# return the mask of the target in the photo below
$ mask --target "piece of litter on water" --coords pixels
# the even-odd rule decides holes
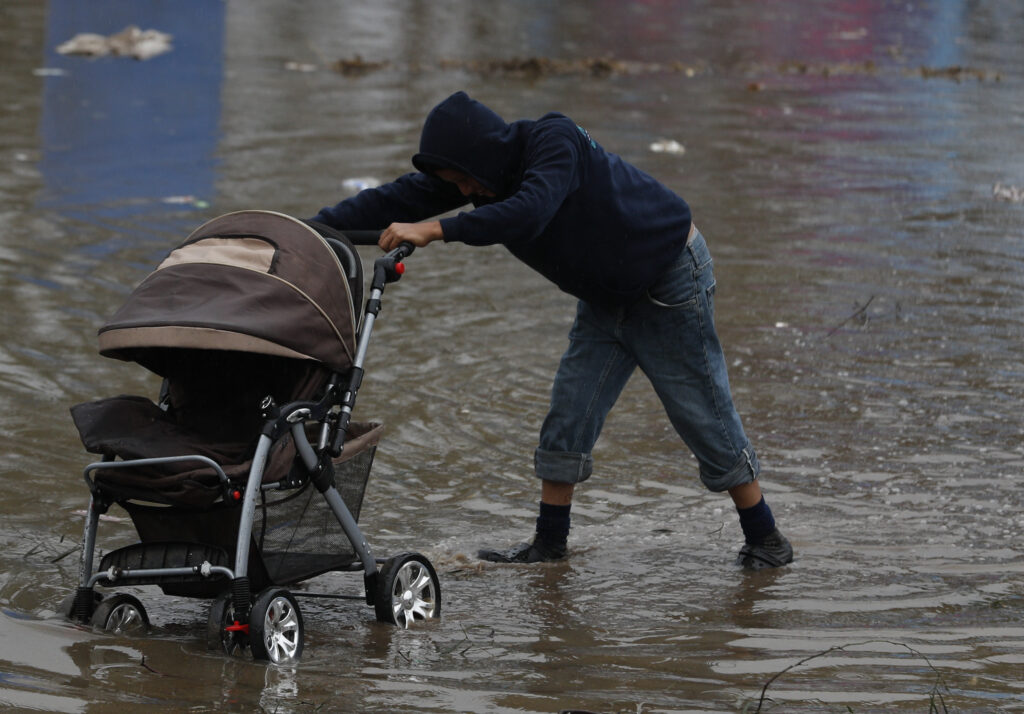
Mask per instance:
[[[775,323],[775,328],[787,328],[789,327],[789,323],[780,321]]]
[[[380,185],[380,181],[371,177],[356,177],[343,180],[342,185],[343,189],[356,193],[369,188],[375,188]]]
[[[111,48],[107,37],[94,33],[80,33],[58,46],[56,50],[59,54],[66,55],[72,54],[74,55],[103,56],[110,53]]]
[[[998,200],[1003,200],[1015,203],[1024,203],[1024,190],[1020,187],[1012,185],[1004,185],[1000,183],[996,183],[993,187],[993,196]]]
[[[102,521],[121,523],[119,522],[129,522],[128,518],[119,517],[106,514],[102,514],[98,517]],[[72,512],[76,515],[86,516],[88,512],[84,509],[79,509]]]
[[[64,76],[68,73],[65,70],[58,68],[41,67],[33,69],[33,75],[42,77],[57,76]]]
[[[178,196],[169,196],[161,199],[161,203],[172,205],[187,205],[199,208],[205,208],[209,207],[209,203],[206,201],[190,195],[182,195]]]
[[[151,29],[142,30],[136,26],[129,26],[120,32],[110,36],[106,36],[95,33],[80,33],[55,48],[58,53],[64,55],[82,55],[94,57],[100,57],[108,55],[132,57],[139,60],[146,60],[172,50],[172,35]]]
[[[285,63],[284,68],[289,71],[301,72],[306,73],[315,72],[318,68],[316,64],[304,63],[293,61],[289,61]]]
[[[869,33],[867,28],[862,27],[854,30],[840,31],[837,36],[839,40],[849,41],[862,39],[868,36]]]
[[[651,143],[649,147],[649,150],[655,153],[666,153],[680,155],[685,153],[685,147],[677,141],[673,140],[668,140],[660,139]]]

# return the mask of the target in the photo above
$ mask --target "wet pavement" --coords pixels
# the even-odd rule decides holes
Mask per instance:
[[[1013,0],[831,3],[391,2],[368,4],[241,2],[132,3],[10,0],[0,10],[0,162],[0,305],[0,438],[3,442],[0,590],[0,706],[19,711],[408,711],[413,712],[1024,711],[1024,454],[1020,344],[1024,329],[1024,173],[1018,152],[1024,114],[1024,10]],[[648,384],[638,374],[613,410],[595,454],[595,474],[577,493],[568,562],[527,568],[484,565],[472,558],[478,546],[510,544],[530,534],[538,494],[531,454],[575,304],[501,251],[436,244],[410,258],[407,276],[389,290],[371,348],[356,417],[387,424],[359,521],[378,552],[425,552],[439,569],[444,595],[443,619],[406,632],[377,623],[365,605],[302,601],[307,631],[305,656],[297,667],[272,667],[205,649],[206,603],[138,589],[155,627],[147,638],[117,638],[65,623],[54,612],[76,583],[87,461],[67,411],[76,402],[123,393],[155,395],[158,380],[137,367],[97,356],[95,331],[157,262],[199,223],[227,211],[259,207],[305,217],[351,191],[357,180],[385,181],[407,171],[425,111],[456,89],[465,89],[511,119],[563,110],[606,146],[659,177],[688,200],[715,257],[717,318],[738,406],[763,463],[764,491],[798,556],[788,569],[750,574],[731,566],[742,537],[729,502],[705,491]],[[55,48],[79,32],[117,33],[130,24],[173,34],[172,51],[146,60],[59,55]],[[113,541],[131,542],[132,526],[116,508],[102,526]],[[361,588],[349,575],[331,575],[309,588]]]

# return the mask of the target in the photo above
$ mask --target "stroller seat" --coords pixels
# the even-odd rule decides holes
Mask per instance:
[[[310,398],[325,387],[330,375],[317,363],[305,360],[227,351],[160,348],[134,357],[165,377],[161,406],[144,397],[125,395],[75,405],[71,411],[85,448],[111,462],[201,455],[215,462],[230,481],[228,490],[215,469],[197,458],[94,469],[94,487],[105,502],[116,502],[129,514],[141,538],[140,544],[104,555],[101,571],[113,565],[122,568],[190,566],[205,559],[214,564],[229,563],[238,532],[239,506],[229,490],[245,486],[263,421],[259,404],[268,395],[278,402]],[[266,490],[260,497],[248,568],[254,586],[261,588],[272,583],[295,582],[328,570],[344,569],[357,558],[345,536],[329,529],[331,512],[320,505],[300,463],[292,436],[286,433],[275,441],[265,461],[262,482],[264,489],[285,481],[285,490]],[[333,461],[333,482],[353,517],[358,518],[369,469],[382,428],[379,424],[352,424],[344,453]],[[224,586],[216,580],[197,584],[185,578],[152,578],[169,594],[212,597]]]
[[[252,441],[211,441],[208,435],[181,424],[149,399],[137,396],[123,395],[78,405],[72,408],[72,416],[87,451],[111,459],[135,460],[193,455],[206,457],[218,463],[229,479],[244,479],[252,463]],[[224,487],[216,471],[198,460],[165,462],[126,469],[102,469],[96,472],[97,486],[114,500],[136,499],[172,505],[201,507],[211,505],[223,494]]]
[[[294,359],[225,351],[162,348],[135,355],[137,359],[166,377],[163,409],[146,397],[123,395],[80,404],[72,408],[72,416],[87,452],[103,455],[106,460],[131,460],[200,455],[216,462],[229,479],[244,479],[249,472],[262,420],[259,405],[265,396],[284,401],[307,398],[324,385],[327,375],[314,363]],[[203,507],[212,505],[225,491],[217,471],[197,459],[97,470],[96,485],[112,500],[138,499],[169,505]],[[264,472],[264,484],[278,481],[288,475],[295,452],[287,435],[276,443]]]

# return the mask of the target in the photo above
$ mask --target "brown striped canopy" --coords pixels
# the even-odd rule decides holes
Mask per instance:
[[[153,369],[165,359],[148,359],[151,352],[166,352],[165,348],[236,351],[317,361],[340,372],[351,367],[355,344],[355,317],[347,276],[334,251],[315,230],[295,218],[269,211],[240,211],[212,219],[197,229],[133,290],[126,302],[98,332],[101,355],[138,362]]]

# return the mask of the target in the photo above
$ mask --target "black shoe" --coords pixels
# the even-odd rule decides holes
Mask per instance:
[[[740,550],[735,564],[749,570],[758,570],[783,566],[793,561],[793,550],[791,544],[777,528],[757,544],[746,543]]]
[[[481,549],[478,553],[479,558],[486,561],[500,563],[527,563],[550,562],[564,559],[567,555],[567,549],[565,545],[553,545],[540,542],[525,542],[504,550]]]

